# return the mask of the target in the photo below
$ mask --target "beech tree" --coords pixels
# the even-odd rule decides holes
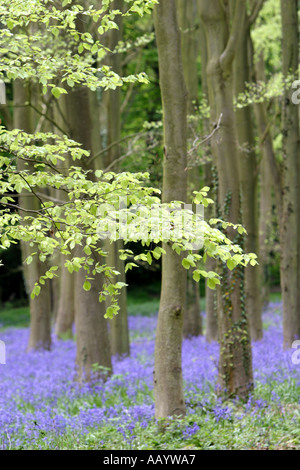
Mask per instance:
[[[250,106],[244,106],[236,109],[236,122],[238,141],[239,159],[238,157],[241,200],[241,208],[243,224],[247,231],[247,236],[245,239],[245,249],[259,254],[258,217],[258,174],[257,170],[258,162],[256,148],[254,124],[254,109]],[[258,15],[263,2],[253,2],[253,8],[251,13],[245,15],[245,19],[236,50],[233,66],[234,82],[234,92],[236,96],[245,92],[248,84],[252,82],[252,53],[250,30]],[[262,338],[263,331],[262,326],[262,314],[259,271],[256,267],[248,267],[245,271],[245,307],[249,316],[251,339],[258,340]]]
[[[182,63],[184,79],[187,90],[187,139],[191,149],[197,134],[198,120],[196,117],[196,113],[199,103],[199,84],[198,63],[199,49],[198,38],[196,33],[198,25],[199,19],[197,4],[196,0],[188,2],[177,0],[176,4],[178,24],[180,31],[181,47]],[[187,276],[186,301],[186,309],[184,317],[183,334],[186,337],[202,335],[202,320],[200,312],[200,296],[199,285],[192,279],[192,271],[188,271]],[[193,198],[192,195],[193,190],[197,190],[201,187],[199,162],[193,162],[192,157],[190,163],[187,158],[185,171],[187,172],[187,201],[191,202]]]
[[[175,0],[167,0],[156,6],[154,12],[154,20],[159,61],[160,82],[163,110],[164,150],[163,185],[162,193],[163,201],[168,202],[175,200],[186,201],[187,179],[185,170],[186,166],[187,137],[186,130],[187,102],[187,90],[185,86],[181,56],[180,33],[177,22]],[[183,386],[181,362],[181,354],[182,334],[186,297],[186,273],[182,265],[182,256],[178,256],[168,245],[163,245],[167,253],[162,262],[162,284],[156,336],[155,355],[154,385],[157,417],[185,414],[185,404],[183,394]]]
[[[245,24],[246,2],[227,2],[223,5],[219,2],[211,2],[204,0],[199,0],[199,9],[203,23],[206,36],[208,58],[206,71],[208,87],[211,123],[214,127],[221,119],[220,128],[217,134],[213,136],[211,144],[214,161],[217,168],[218,184],[218,209],[222,215],[234,223],[240,223],[242,215],[241,210],[239,162],[239,153],[237,145],[238,138],[234,108],[233,61],[240,43],[242,31]],[[219,268],[222,273],[223,282],[218,291],[217,307],[220,349],[219,372],[219,383],[221,390],[231,396],[247,397],[253,386],[251,347],[249,331],[249,321],[245,307],[244,274],[242,269],[232,270],[234,266],[229,262]],[[228,235],[232,240],[236,240],[236,235],[229,230]],[[238,243],[243,244],[242,237],[238,237]]]

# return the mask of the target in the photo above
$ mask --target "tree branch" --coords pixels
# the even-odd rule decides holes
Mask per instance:
[[[265,1],[266,0],[256,0],[253,7],[249,17],[247,21],[249,26],[251,26],[256,20],[258,16]]]
[[[221,113],[218,121],[215,125],[211,133],[202,140],[199,142],[198,143],[199,138],[198,137],[195,139],[191,148],[188,152],[187,155],[188,157],[201,145],[206,142],[213,137],[214,134],[219,130],[222,118],[222,113]],[[186,171],[192,168],[189,167],[186,167],[185,170]]]
[[[30,107],[39,114],[55,126],[59,130],[64,134],[62,135],[67,135],[67,132],[56,123],[58,122],[56,122],[45,113],[43,113],[35,106],[30,102],[28,104],[29,108]],[[22,105],[25,106],[27,105]]]
[[[109,145],[94,155],[89,159],[88,164],[91,164],[94,160],[102,155],[115,146],[118,145],[124,141],[138,136],[144,136],[148,134],[145,132],[136,132],[138,133],[131,134],[123,137],[118,140],[113,142]]]
[[[225,49],[221,55],[220,59],[220,63],[223,70],[226,70],[231,64],[234,59],[235,53],[238,46],[239,40],[243,29],[245,25],[246,13],[246,2],[244,1],[238,0],[235,7],[230,35]]]

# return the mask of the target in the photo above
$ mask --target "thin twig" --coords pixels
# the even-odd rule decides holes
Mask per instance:
[[[113,147],[117,145],[118,145],[124,141],[134,137],[147,135],[147,133],[145,132],[136,132],[138,133],[131,134],[123,137],[118,140],[113,142],[103,149],[94,155],[89,159],[88,164],[90,164],[97,158],[105,153]]]
[[[214,127],[211,133],[202,140],[200,142],[196,142],[200,139],[198,137],[194,140],[193,144],[190,150],[188,151],[187,156],[190,156],[198,147],[206,142],[213,137],[213,136],[220,128],[220,126],[222,118],[222,112],[219,117],[219,119],[217,123]],[[191,169],[187,167],[186,166],[185,171],[189,169]]]

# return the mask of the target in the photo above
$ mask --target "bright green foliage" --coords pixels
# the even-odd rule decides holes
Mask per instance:
[[[99,87],[114,89],[126,82],[148,82],[147,76],[143,73],[126,77],[120,77],[107,66],[103,65],[98,66],[98,62],[104,58],[108,49],[101,44],[101,36],[110,29],[119,28],[114,20],[119,15],[125,16],[136,13],[142,15],[151,11],[157,0],[132,0],[126,1],[127,9],[124,13],[110,9],[111,0],[103,1],[101,9],[96,9],[92,6],[84,8],[81,4],[75,4],[70,1],[59,2],[35,0],[20,1],[16,0],[2,0],[0,7],[0,14],[3,27],[0,31],[0,52],[2,56],[0,76],[10,80],[18,78],[35,80],[43,85],[43,92],[46,93],[49,86],[57,99],[65,86],[73,87],[80,84],[95,90]],[[96,33],[92,36],[90,32],[81,32],[77,26],[78,22],[91,22]]]
[[[11,244],[22,240],[36,247],[36,252],[29,256],[26,261],[29,265],[33,260],[33,256],[38,256],[43,262],[57,251],[69,256],[77,245],[82,246],[86,256],[69,258],[64,264],[71,273],[83,268],[86,272],[86,280],[82,288],[89,290],[91,286],[89,281],[98,273],[103,273],[109,281],[115,271],[103,262],[95,261],[95,252],[105,257],[101,240],[109,236],[113,240],[122,238],[126,241],[141,241],[148,248],[144,253],[134,256],[131,250],[123,249],[120,258],[129,260],[127,270],[137,265],[133,261],[142,260],[151,264],[153,257],[158,260],[165,251],[159,246],[150,249],[151,243],[169,242],[178,254],[188,249],[188,254],[183,260],[183,266],[187,269],[203,262],[203,256],[193,250],[193,242],[202,236],[205,255],[223,260],[232,268],[238,264],[255,263],[255,255],[245,255],[239,246],[233,244],[221,231],[202,221],[188,209],[180,209],[180,203],[162,204],[159,197],[159,191],[145,184],[149,175],[141,173],[117,173],[96,171],[95,180],[90,178],[90,172],[78,166],[71,166],[66,176],[56,165],[58,160],[62,161],[67,153],[75,160],[88,158],[88,152],[82,149],[74,142],[65,137],[61,138],[50,133],[38,133],[32,136],[18,130],[9,132],[2,128],[0,136],[1,200],[2,208],[0,213],[1,239],[1,248],[8,248]],[[40,201],[40,207],[35,210],[25,210],[17,204],[15,195],[29,191]],[[213,288],[220,282],[216,273],[208,273],[203,269],[195,269],[194,274],[195,280],[199,280],[201,275],[209,278],[209,286]],[[38,295],[46,278],[53,278],[57,267],[52,266],[33,288],[32,297]],[[113,285],[108,282],[100,294],[100,301],[108,294],[114,298],[123,284],[119,283]],[[40,189],[53,188],[67,196],[67,201],[45,196]],[[209,188],[205,188],[195,195],[195,203],[208,204],[212,201],[205,197]],[[16,160],[21,158],[29,168],[22,171],[17,171]],[[221,222],[225,229],[232,224]],[[220,223],[218,219],[213,219],[212,224]],[[107,315],[115,311],[111,308]],[[179,222],[184,218],[185,224]]]
[[[136,256],[126,248],[120,252],[120,258],[127,260],[126,271],[138,265],[134,261],[141,260],[151,264],[153,259],[158,259],[166,252],[158,245],[162,242],[169,243],[178,254],[184,252],[183,266],[187,269],[194,267],[194,279],[198,282],[201,276],[207,277],[209,287],[213,288],[221,282],[216,272],[205,272],[204,264],[207,256],[220,259],[232,269],[239,264],[256,263],[256,255],[244,255],[240,246],[233,244],[222,231],[212,226],[220,220],[205,222],[179,201],[162,205],[159,191],[148,184],[149,173],[119,173],[85,170],[76,161],[89,162],[90,154],[73,140],[50,133],[35,132],[34,136],[18,130],[9,131],[0,126],[0,248],[6,249],[20,241],[29,243],[33,251],[26,261],[29,265],[37,255],[43,262],[58,252],[70,256],[78,245],[82,247],[84,256],[66,259],[65,265],[70,273],[85,269],[84,291],[90,290],[92,280],[97,273],[102,273],[106,280],[99,295],[99,301],[104,301],[107,295],[113,300],[105,315],[110,318],[118,312],[117,296],[124,283],[111,283],[116,271],[105,263],[105,254],[102,241],[108,236],[111,240],[142,241],[146,251]],[[79,17],[95,24],[99,36],[117,25],[113,19],[122,12],[109,10],[110,0],[102,1],[102,9],[96,10],[91,6],[86,9],[68,0],[61,2],[30,0],[24,2],[3,0],[0,6],[0,11],[3,28],[0,32],[0,51],[3,56],[0,71],[7,81],[18,78],[39,82],[43,87],[44,94],[50,88],[55,99],[66,92],[65,86],[85,85],[93,90],[99,88],[114,88],[128,81],[147,81],[144,73],[121,78],[106,66],[95,65],[107,52],[98,39],[89,33],[79,32],[75,25]],[[157,0],[125,0],[128,8],[124,15],[149,13]],[[20,206],[16,197],[21,194],[32,194],[39,203],[38,208],[30,210]],[[33,298],[38,295],[46,279],[55,277],[57,268],[54,264],[36,283],[31,294]],[[205,207],[213,201],[207,197],[208,187],[195,194],[195,204],[201,204]],[[68,155],[74,163],[66,174],[57,164],[65,161]],[[56,189],[56,197],[47,196],[43,189]],[[194,243],[202,239],[202,255],[194,247]],[[24,169],[19,171],[18,160],[22,160]],[[231,224],[220,222],[225,230]],[[239,226],[234,226],[239,232],[244,230]]]
[[[298,78],[291,74],[289,77],[284,77],[282,73],[281,26],[281,19],[280,2],[276,0],[265,0],[257,19],[251,30],[251,37],[253,44],[253,60],[254,64],[262,60],[264,64],[264,69],[266,77],[266,81],[259,81],[255,83],[246,83],[246,92],[239,95],[236,100],[237,109],[255,103],[264,102],[270,102],[283,96],[286,90],[291,90],[293,81]]]

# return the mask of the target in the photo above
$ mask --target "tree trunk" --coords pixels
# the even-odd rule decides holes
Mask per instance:
[[[97,275],[93,281],[90,281],[92,286],[90,291],[85,292],[82,287],[85,280],[85,273],[82,268],[75,276],[75,294],[74,298],[76,309],[75,317],[76,339],[77,352],[76,359],[78,370],[79,381],[89,381],[100,378],[104,380],[112,373],[111,353],[107,327],[107,322],[104,316],[106,308],[105,303],[98,300],[103,280],[101,275]],[[76,248],[76,256],[84,256],[84,253],[80,246]]]
[[[162,193],[163,202],[169,202],[173,200],[185,201],[186,197],[186,128],[187,96],[182,67],[180,43],[180,33],[178,28],[176,15],[175,0],[165,0],[154,8],[154,22],[158,52],[160,84],[163,109],[164,141],[163,185]],[[155,402],[155,414],[157,418],[172,416],[182,416],[186,413],[183,391],[182,366],[182,331],[186,297],[185,293],[186,279],[186,273],[182,265],[182,257],[177,255],[167,243],[163,245],[166,253],[162,260],[162,281],[160,303],[156,333],[155,352],[154,384]]]
[[[199,101],[198,96],[199,85],[197,61],[199,49],[196,32],[198,19],[197,10],[197,0],[191,0],[187,2],[184,0],[177,0],[176,4],[178,20],[178,24],[181,34],[181,48],[184,78],[188,93],[187,104],[187,111],[188,117],[193,118]],[[198,336],[202,334],[202,321],[200,309],[200,298],[199,283],[194,281],[191,272],[187,272],[186,309],[184,317],[183,333],[184,337]],[[191,169],[187,169],[188,184],[188,192],[187,197],[188,203],[192,203],[193,190],[200,190],[200,175],[199,164],[192,162],[190,163]],[[195,120],[189,118],[188,122],[188,138],[191,142],[195,139],[196,125]]]
[[[260,249],[259,256],[259,264],[261,284],[261,302],[263,307],[266,307],[269,302],[270,294],[269,276],[270,264],[270,250],[269,245],[271,233],[273,210],[273,192],[275,201],[276,208],[277,224],[282,210],[281,185],[281,178],[273,147],[273,138],[269,128],[267,108],[264,102],[255,103],[255,110],[259,136],[261,156],[260,169],[260,198],[259,221],[259,245]],[[255,65],[255,71],[256,81],[266,81],[264,66],[265,67],[262,55],[259,60]]]
[[[74,296],[75,288],[74,284],[75,276],[68,271],[64,266],[66,260],[66,256],[62,255],[60,257],[60,273],[59,296],[56,319],[55,324],[55,334],[58,338],[62,338],[64,339],[73,337],[73,327],[75,319],[75,305]]]
[[[212,125],[216,124],[222,114],[221,127],[212,139],[212,151],[218,172],[218,183],[219,205],[222,217],[233,223],[239,223],[241,214],[236,123],[233,105],[233,69],[232,65],[236,46],[239,40],[239,33],[242,27],[245,14],[245,2],[229,2],[230,10],[226,13],[220,3],[213,3],[207,0],[199,0],[199,9],[205,29],[208,51],[207,78]],[[253,386],[251,345],[250,341],[248,319],[245,307],[244,292],[244,274],[241,266],[231,271],[226,266],[220,266],[220,272],[222,280],[221,285],[217,290],[217,304],[220,350],[218,381],[221,393],[225,393],[230,396],[237,396],[243,399],[247,397]],[[243,246],[243,239],[229,228],[226,235],[239,244]]]
[[[107,106],[107,145],[112,147],[107,151],[105,162],[105,167],[115,162],[115,164],[111,169],[116,172],[120,168],[117,161],[120,156],[120,145],[116,143],[121,139],[121,116],[120,112],[121,106],[121,91],[118,86],[117,89],[108,91]],[[122,356],[130,354],[130,345],[128,323],[127,300],[127,292],[125,287],[121,289],[118,299],[119,313],[113,319],[109,320],[109,326],[111,341],[112,355]],[[120,273],[116,281],[126,282],[125,267],[124,261],[120,260],[119,255],[119,249],[123,249],[123,241],[119,240],[116,242],[107,244],[108,257],[107,260],[108,264],[115,267]],[[119,29],[114,29],[109,32],[108,47],[113,51],[122,37],[122,17],[118,17],[117,21]],[[121,56],[118,52],[110,56],[108,62],[113,71],[121,75]],[[112,7],[113,9],[122,10],[122,0],[114,0]],[[111,146],[115,142],[115,145]]]
[[[126,287],[123,287],[118,297],[118,304],[120,308],[119,313],[109,320],[110,340],[112,354],[120,358],[130,354],[129,328],[128,324],[127,303],[127,298]],[[123,240],[118,240],[108,249],[107,262],[108,264],[116,269],[120,274],[113,279],[112,282],[126,282],[124,266],[124,262],[119,257],[119,249],[123,248]],[[110,304],[108,298],[107,308]]]
[[[75,290],[74,285],[75,276],[68,271],[64,266],[66,260],[66,256],[59,253],[57,263],[59,266],[59,282],[53,294],[58,297],[54,299],[56,307],[55,322],[54,332],[57,338],[61,338],[64,339],[73,337],[73,328],[75,320],[75,313],[74,294]],[[61,135],[63,134],[63,129],[67,135],[69,132],[67,121],[66,97],[64,94],[59,100],[54,103],[54,119],[59,127],[55,129],[56,134]],[[58,162],[58,166],[60,167],[60,171],[65,172],[68,167],[72,164],[70,159],[67,155],[64,162]],[[65,193],[57,189],[54,195],[58,200],[68,201]],[[70,260],[73,255],[69,255]]]
[[[206,322],[206,340],[209,342],[218,340],[218,331],[216,305],[216,292],[208,287],[207,281],[205,281],[205,300]],[[208,88],[206,71],[207,63],[207,50],[206,37],[202,21],[200,21],[199,30],[199,45],[201,60],[201,74],[202,96],[208,101]],[[204,164],[204,179],[205,185],[211,188],[210,196],[217,203],[218,198],[216,189],[217,189],[214,173],[216,170],[213,166],[212,162],[209,158]],[[208,220],[211,218],[216,216],[215,211],[215,204],[205,208],[205,219]],[[216,259],[208,258],[206,262],[206,271],[216,271]],[[203,125],[204,135],[209,135],[210,121],[209,117],[203,120]],[[209,141],[207,152],[211,159],[211,148]]]
[[[272,180],[267,159],[263,150],[262,160],[260,164],[260,205],[259,228],[259,244],[260,248],[259,255],[261,287],[261,294],[260,294],[262,306],[264,308],[268,305],[270,297],[270,245],[270,241],[272,226]]]
[[[38,349],[44,349],[49,350],[51,347],[51,305],[50,282],[47,280],[39,295],[32,300],[30,295],[35,283],[39,280],[40,276],[44,275],[47,270],[47,262],[41,262],[38,255],[34,255],[31,265],[24,265],[23,271],[26,290],[29,297],[30,315],[30,335],[27,347],[27,350]],[[29,101],[28,90],[20,80],[16,80],[13,87],[14,97],[14,116],[13,121],[14,127],[29,133],[33,131],[34,126],[32,113],[30,107],[23,105]],[[29,209],[35,210],[39,209],[39,202],[35,196],[23,190],[24,195],[19,197],[19,205],[25,209]],[[21,243],[22,258],[25,259],[32,253],[37,251],[37,247],[30,247],[28,243]],[[21,170],[25,169],[24,163],[20,160],[18,163],[18,169]],[[31,169],[27,165],[26,169]]]
[[[258,204],[257,191],[258,163],[256,157],[255,142],[253,128],[253,121],[252,108],[249,106],[245,106],[236,110],[236,116],[237,132],[239,144],[239,171],[241,198],[242,222],[247,231],[247,235],[244,246],[246,252],[259,254],[258,221]],[[245,296],[246,308],[250,322],[250,331],[252,340],[257,340],[261,339],[263,335],[262,320],[262,315],[259,279],[259,267],[249,265],[245,270]],[[248,16],[245,25],[241,32],[241,38],[235,54],[234,69],[234,74],[235,92],[236,96],[246,91],[246,83],[251,83],[250,65],[252,61],[250,55],[250,24]]]
[[[283,144],[282,189],[281,243],[281,285],[283,304],[284,347],[291,347],[294,340],[300,338],[300,293],[299,239],[299,122],[298,107],[292,102],[291,97],[292,90],[287,88],[282,99],[282,122]],[[282,44],[283,72],[284,76],[291,74],[298,79],[298,53],[299,41],[297,0],[281,0],[282,34]]]
[[[107,322],[104,317],[105,309],[105,303],[99,303],[99,293],[101,290],[102,277],[98,276],[93,280],[90,281],[91,285],[91,289],[87,292],[82,289],[85,278],[85,273],[82,268],[78,273],[74,273],[75,279],[75,322],[77,353],[77,362],[80,380],[88,380],[92,378],[95,363],[97,370],[96,374],[105,377],[104,371],[112,371],[109,336],[108,333]],[[93,109],[93,102],[95,105],[95,95],[87,89],[80,88],[71,92],[66,96],[68,119],[70,126],[71,138],[82,144],[83,148],[91,151],[93,156],[100,150],[100,134],[96,109]],[[77,249],[77,256],[84,256],[79,246]]]

